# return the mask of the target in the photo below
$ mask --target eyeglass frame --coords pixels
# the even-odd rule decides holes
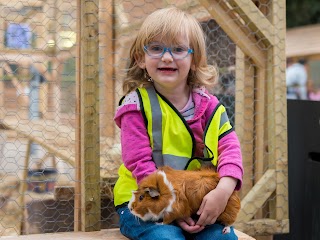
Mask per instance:
[[[187,48],[187,52],[186,56],[185,56],[182,58],[176,58],[174,57],[172,52],[171,49],[173,47],[167,47],[163,45],[159,44],[159,45],[163,46],[163,50],[161,54],[158,56],[153,56],[149,54],[148,49],[148,45],[151,45],[149,44],[146,45],[145,44],[143,48],[144,50],[150,57],[155,59],[163,57],[163,55],[167,52],[169,52],[173,59],[177,59],[180,60],[185,58],[189,55],[194,53],[194,50],[190,48]]]

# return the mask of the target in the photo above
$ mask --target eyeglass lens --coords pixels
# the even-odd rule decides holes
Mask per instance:
[[[189,54],[193,52],[192,49],[187,48],[186,46],[180,45],[173,46],[169,47],[166,47],[165,45],[158,43],[151,43],[147,45],[144,48],[148,55],[155,58],[159,58],[163,56],[167,50],[170,54],[171,54],[173,58],[177,59],[181,59],[187,57],[188,55]]]

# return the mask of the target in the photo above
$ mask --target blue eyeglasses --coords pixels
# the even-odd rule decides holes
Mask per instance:
[[[160,58],[168,51],[174,59],[183,59],[187,57],[188,55],[193,53],[193,49],[188,48],[184,46],[178,46],[180,45],[175,46],[167,47],[160,43],[151,43],[149,44],[144,46],[144,51],[152,58]]]

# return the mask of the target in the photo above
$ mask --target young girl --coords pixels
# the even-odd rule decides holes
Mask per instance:
[[[220,104],[217,98],[208,93],[205,87],[213,86],[217,77],[217,73],[214,67],[207,65],[204,35],[200,25],[194,17],[176,8],[167,8],[156,11],[147,17],[140,29],[130,51],[130,65],[124,87],[126,94],[117,110],[115,117],[115,122],[121,129],[121,138],[123,163],[119,170],[119,178],[114,189],[114,200],[117,211],[120,216],[120,229],[123,235],[131,239],[148,240],[167,239],[174,240],[190,238],[199,240],[203,239],[238,239],[233,230],[227,234],[222,234],[223,226],[216,222],[217,217],[222,213],[232,192],[241,188],[243,171],[241,154],[239,142],[235,132],[229,121],[225,108]],[[181,219],[170,225],[162,225],[152,222],[144,222],[131,214],[127,206],[132,194],[132,190],[136,190],[139,181],[156,170],[158,166],[167,165],[177,169],[194,169],[208,163],[216,166],[221,178],[217,187],[205,196],[197,213],[199,217],[195,220],[191,218]]]

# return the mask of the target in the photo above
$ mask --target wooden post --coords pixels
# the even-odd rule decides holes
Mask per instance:
[[[81,111],[81,98],[80,100],[81,94],[81,75],[80,73],[82,56],[81,53],[81,48],[80,44],[81,36],[80,36],[82,24],[81,17],[81,0],[77,0],[77,19],[76,50],[76,78],[75,82],[76,84],[76,108],[75,110],[77,114],[75,120],[75,139],[77,140],[75,144],[75,179],[76,179],[75,183],[74,214],[74,231],[81,231],[81,181],[82,183],[81,174],[81,143],[82,145],[81,137],[81,133],[80,129],[81,125],[80,115]]]
[[[3,110],[5,109],[4,106],[4,83],[3,74],[4,76],[3,69],[2,65],[1,63],[0,72],[0,109],[4,109],[1,111],[0,112],[0,118],[1,120],[4,116],[4,114]],[[1,35],[3,40],[4,36],[5,31],[4,31],[6,26],[5,22],[2,17],[0,20],[0,37]],[[4,46],[3,41],[1,41],[0,44],[0,48],[1,50]]]
[[[0,109],[3,109],[0,112],[0,119],[3,119],[5,115],[4,110],[5,110],[4,101],[4,92],[5,88],[4,81],[3,76],[4,78],[3,69],[1,65],[0,70]]]
[[[254,173],[252,168],[253,162],[254,141],[253,143],[254,135],[254,131],[253,133],[254,125],[254,68],[255,67],[251,66],[249,58],[245,56],[238,46],[236,49],[236,63],[237,61],[236,70],[236,93],[235,114],[236,112],[235,122],[237,134],[238,134],[242,149],[243,161],[243,165],[246,173],[243,179],[243,186],[241,192],[242,197],[246,195],[251,189],[253,185],[252,176]]]
[[[104,136],[114,138],[115,134],[115,125],[113,121],[114,112],[115,108],[115,80],[116,82],[114,71],[114,31],[113,33],[114,19],[113,0],[108,0],[106,1],[100,1],[100,10],[99,15],[101,20],[100,23],[100,52],[102,56],[101,68],[104,70],[101,73],[103,81],[101,109],[101,114],[100,118],[101,124],[101,134]]]
[[[101,205],[100,192],[100,153],[99,112],[99,27],[98,15],[99,7],[99,0],[79,1],[80,15],[78,16],[81,20],[80,37],[80,70],[80,96],[80,146],[81,168],[81,231],[95,231],[100,230]]]
[[[25,157],[25,160],[23,168],[22,177],[20,185],[19,194],[19,200],[18,200],[20,208],[20,217],[19,215],[20,221],[19,231],[21,234],[22,230],[24,218],[25,202],[25,193],[27,189],[27,181],[29,165],[30,154],[32,141],[30,140],[28,140],[27,149]]]
[[[269,72],[270,70],[270,76],[268,80],[268,88],[269,104],[270,108],[268,110],[269,130],[268,134],[271,148],[270,154],[269,165],[275,167],[277,175],[277,184],[275,204],[274,208],[275,212],[274,216],[276,220],[288,219],[288,171],[287,166],[288,162],[287,141],[287,108],[285,75],[286,69],[285,42],[286,27],[285,0],[280,0],[278,1],[272,1],[271,7],[272,17],[271,21],[275,27],[274,32],[275,40],[275,44],[268,52],[270,63]]]

